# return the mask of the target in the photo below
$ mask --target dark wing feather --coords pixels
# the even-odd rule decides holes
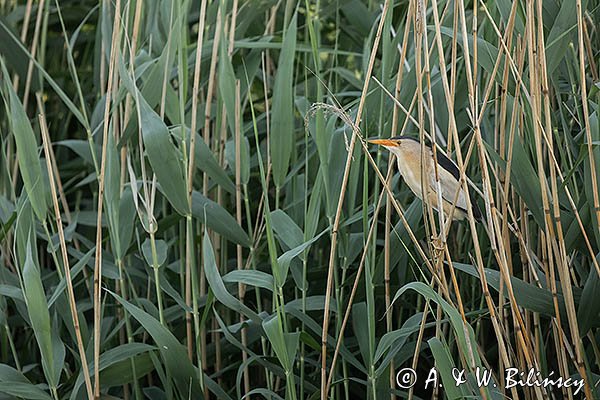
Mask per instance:
[[[436,152],[436,155],[438,163],[442,168],[448,172],[458,181],[460,180],[460,172],[456,164],[441,152]],[[482,215],[479,207],[472,196],[469,196],[472,208],[473,214],[476,220],[481,221],[482,219]],[[446,199],[450,202],[451,200]],[[465,212],[467,211],[463,210]]]
[[[442,153],[440,152],[436,152],[437,159],[438,163],[443,169],[447,171],[454,176],[456,180],[460,180],[460,172],[458,168],[455,163]]]

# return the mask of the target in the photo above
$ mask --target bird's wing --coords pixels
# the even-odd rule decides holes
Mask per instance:
[[[465,194],[459,183],[460,176],[460,172],[455,163],[439,151],[436,155],[440,167],[438,170],[442,194],[442,198],[452,204],[456,200],[456,207],[464,211],[467,211],[467,202]],[[438,187],[435,178],[435,173],[433,169],[430,170],[430,186],[437,192]],[[457,198],[457,190],[459,192]]]

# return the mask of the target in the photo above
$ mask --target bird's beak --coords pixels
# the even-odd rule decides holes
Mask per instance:
[[[391,147],[397,147],[397,145],[396,141],[388,139],[372,139],[367,141],[369,142],[369,143],[386,146]]]

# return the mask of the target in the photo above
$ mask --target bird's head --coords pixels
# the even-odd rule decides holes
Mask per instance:
[[[416,140],[410,137],[402,136],[395,137],[384,139],[369,139],[368,142],[374,144],[384,146],[388,150],[398,156],[401,150],[401,149],[407,145],[408,143],[413,142],[417,143]]]

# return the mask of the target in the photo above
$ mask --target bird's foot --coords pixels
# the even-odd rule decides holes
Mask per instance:
[[[436,236],[432,235],[431,239],[431,243],[434,251],[435,251],[436,255],[441,256],[443,253],[446,246],[444,239],[441,235]]]

